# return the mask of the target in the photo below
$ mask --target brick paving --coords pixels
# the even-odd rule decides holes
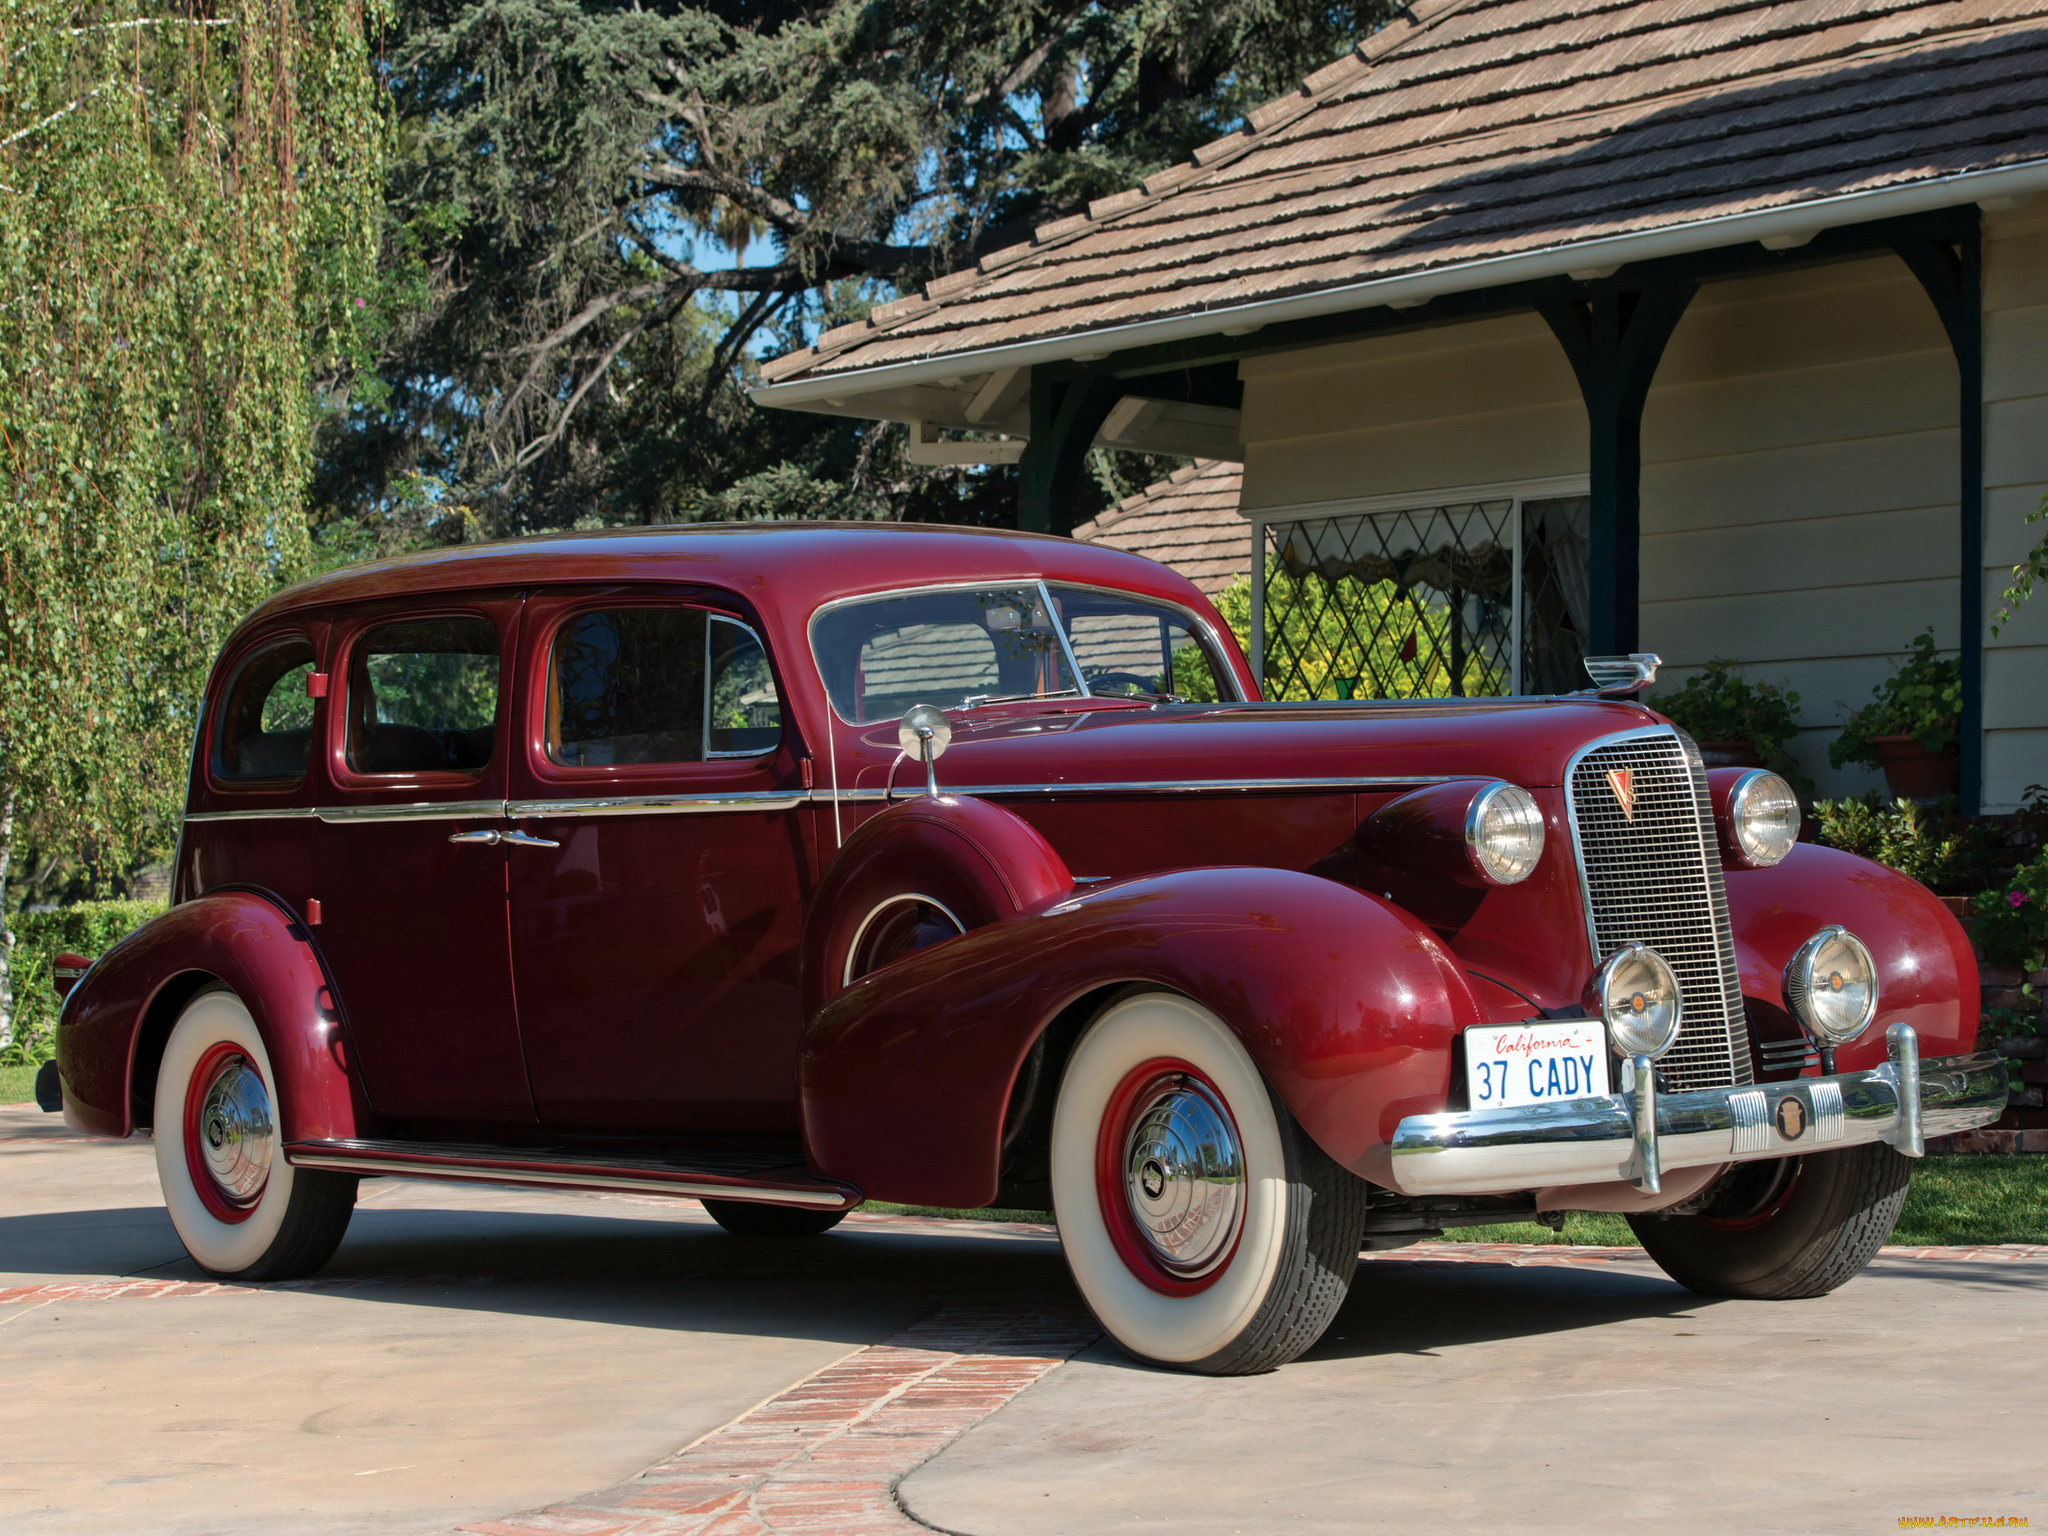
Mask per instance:
[[[621,1485],[530,1513],[460,1526],[461,1536],[896,1536],[928,1529],[906,1515],[893,1494],[899,1480],[1093,1341],[1100,1332],[1084,1314],[1008,1305],[950,1305],[891,1338],[828,1366]]]

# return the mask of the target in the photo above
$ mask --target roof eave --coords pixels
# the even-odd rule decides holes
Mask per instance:
[[[957,352],[753,386],[748,393],[758,405],[859,415],[859,397],[997,370],[1077,360],[1082,356],[1152,346],[1382,306],[1415,307],[1438,297],[1783,237],[1963,205],[2029,197],[2048,189],[2048,158],[1990,170],[1953,173],[1900,186],[1815,199],[1755,212],[1725,215],[1605,238],[1566,243],[1246,304],[1069,333],[1014,344]]]

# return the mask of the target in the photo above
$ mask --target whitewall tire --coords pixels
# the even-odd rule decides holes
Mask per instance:
[[[154,1142],[161,1189],[175,1230],[192,1258],[213,1275],[258,1281],[285,1279],[311,1273],[325,1264],[339,1244],[353,1210],[357,1180],[353,1176],[294,1168],[286,1162],[277,1114],[276,1080],[261,1036],[245,1004],[230,990],[215,987],[192,998],[172,1030],[159,1067],[154,1103]]]
[[[1329,1159],[1294,1123],[1232,1031],[1210,1011],[1178,994],[1145,991],[1115,1002],[1084,1031],[1069,1060],[1057,1100],[1052,1133],[1051,1182],[1061,1240],[1075,1280],[1100,1323],[1126,1351],[1143,1360],[1216,1374],[1244,1374],[1271,1369],[1297,1357],[1321,1336],[1348,1292],[1362,1240],[1368,1186]]]

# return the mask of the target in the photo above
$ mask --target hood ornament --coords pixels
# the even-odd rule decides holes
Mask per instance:
[[[1640,693],[1652,685],[1661,666],[1661,657],[1654,653],[1632,653],[1626,656],[1591,656],[1583,658],[1583,664],[1595,686],[1582,692],[1590,692],[1600,697],[1624,697]]]

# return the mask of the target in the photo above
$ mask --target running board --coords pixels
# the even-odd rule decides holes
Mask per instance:
[[[849,1210],[864,1198],[854,1186],[814,1177],[786,1153],[706,1152],[675,1158],[602,1158],[583,1148],[536,1148],[382,1140],[333,1139],[288,1143],[285,1158],[293,1166],[360,1174],[544,1188],[631,1192]]]

